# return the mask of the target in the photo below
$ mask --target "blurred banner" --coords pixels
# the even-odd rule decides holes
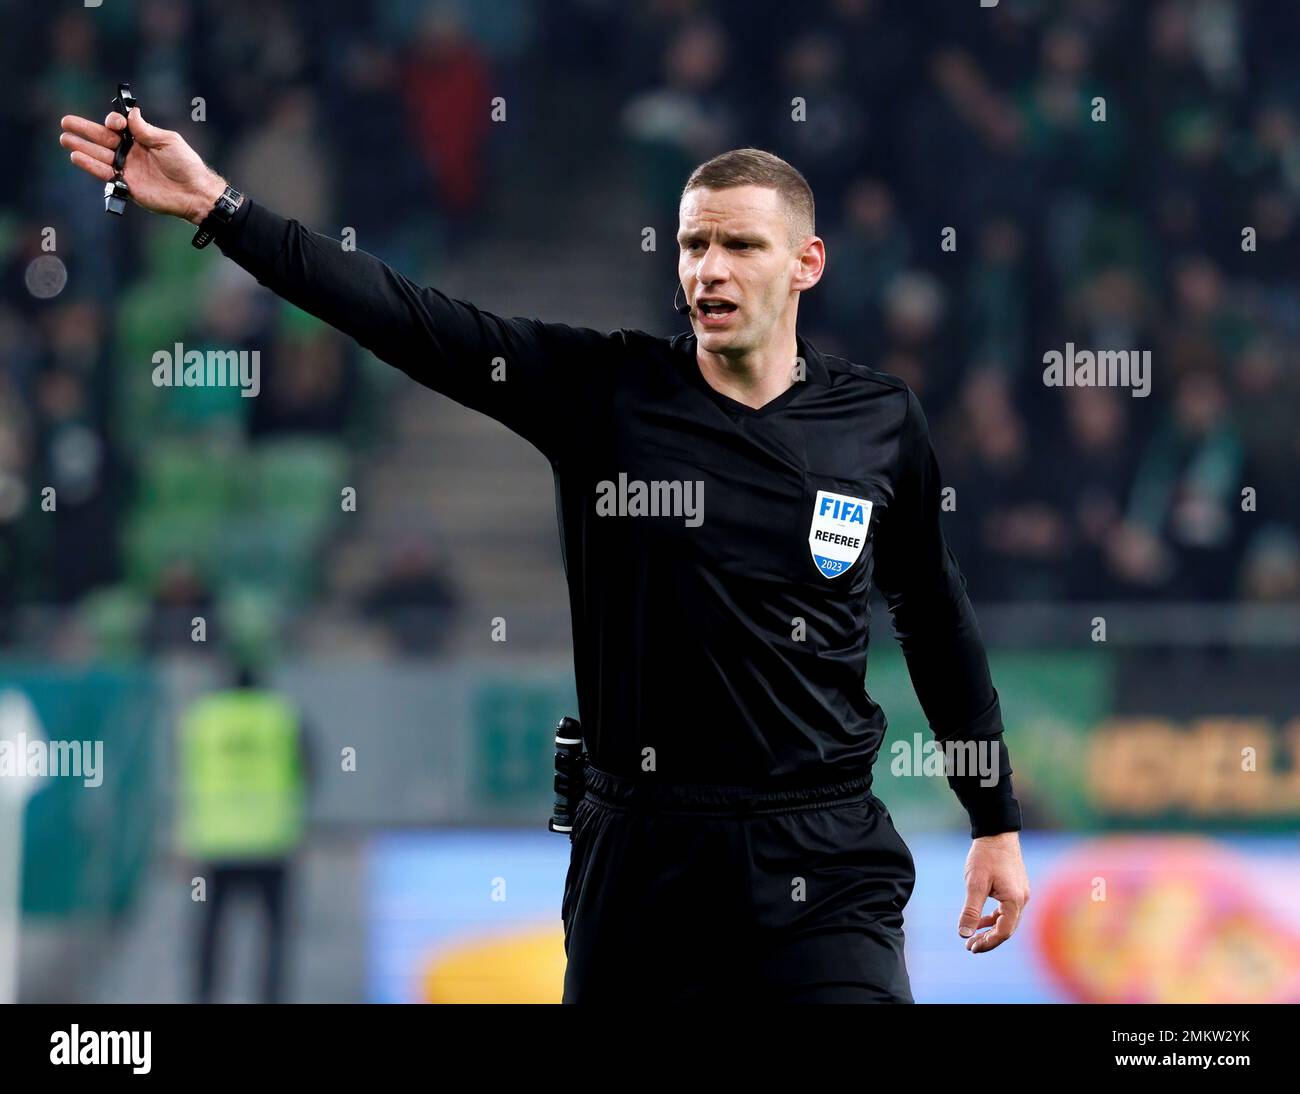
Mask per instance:
[[[1098,648],[1054,651],[991,651],[991,668],[1002,697],[1017,786],[1028,827],[1093,830],[1117,828],[1294,830],[1300,822],[1300,697],[1287,655],[1267,650],[1112,650]],[[562,714],[575,712],[572,677],[567,665],[538,663],[509,672],[475,663],[420,671],[295,666],[281,678],[337,747],[360,742],[369,752],[370,774],[385,793],[323,799],[324,816],[388,823],[532,823],[547,813],[553,773],[548,730]],[[913,776],[917,756],[933,738],[913,693],[901,655],[890,642],[872,651],[867,689],[890,715],[890,729],[875,769],[875,792],[914,829],[960,829],[965,817],[943,778]],[[387,694],[382,734],[358,727],[377,727],[371,697]],[[406,788],[436,780],[438,793],[406,793]]]
[[[1035,890],[1028,936],[986,958],[978,971],[951,956],[967,840],[965,817],[940,772],[924,762],[930,735],[897,651],[882,645],[871,661],[870,690],[892,716],[874,784],[917,860],[918,883],[906,917],[916,997],[930,1000],[1296,1000],[1300,961],[1300,876],[1295,835],[1300,819],[1300,702],[1286,659],[1266,650],[1118,650],[996,651],[991,668],[1002,694],[1026,828],[1022,841]],[[511,673],[480,663],[363,664],[285,663],[274,682],[303,707],[321,760],[312,813],[314,840],[356,839],[366,871],[356,915],[369,941],[353,994],[377,1000],[542,1000],[558,995],[564,968],[558,909],[570,844],[544,829],[551,802],[551,727],[575,707],[572,674],[563,662],[523,662]],[[102,743],[101,782],[71,777],[41,777],[27,802],[22,896],[28,935],[44,929],[47,951],[77,940],[112,937],[121,918],[145,901],[145,868],[152,855],[172,862],[174,714],[208,685],[207,670],[177,663],[157,670],[25,668],[13,663],[0,672],[1,692],[25,695],[48,742]],[[397,826],[409,831],[378,839],[365,854],[371,831]],[[355,750],[355,770],[344,770],[345,750]]]
[[[907,959],[917,1002],[1300,1003],[1300,926],[1293,911],[1300,899],[1300,867],[1293,838],[1246,837],[1218,840],[1190,837],[1087,838],[1026,834],[1021,842],[1035,891],[1023,937],[979,958],[961,952],[956,926],[963,896],[962,871],[970,841],[951,835],[909,837],[919,879],[906,913]],[[367,999],[377,1002],[559,1002],[564,967],[563,936],[558,907],[569,841],[553,834],[492,831],[382,836],[371,844],[367,886]]]
[[[103,918],[120,915],[130,907],[154,844],[159,820],[156,791],[158,749],[166,733],[159,715],[157,682],[152,671],[141,669],[35,667],[26,669],[7,666],[0,670],[0,695],[19,693],[31,703],[40,736],[25,731],[20,742],[7,733],[0,749],[0,770],[33,781],[25,812],[22,895],[23,911],[37,916]],[[56,774],[48,769],[58,756],[47,744],[73,746],[80,769]]]
[[[1296,830],[1300,823],[1300,689],[1296,682],[1293,656],[1269,650],[1095,650],[992,653],[992,674],[1002,696],[1016,784],[1028,828],[1074,829]],[[915,826],[933,827],[935,810],[957,826],[961,819],[942,780],[892,776],[889,761],[896,744],[930,737],[896,652],[872,657],[870,691],[891,715],[891,729],[876,769],[876,792]]]
[[[1015,781],[1028,830],[1296,831],[1300,824],[1300,692],[1286,656],[1268,651],[1098,650],[992,652],[992,670],[1003,700]],[[509,672],[474,661],[438,665],[285,663],[275,685],[302,706],[323,764],[312,816],[318,825],[542,825],[549,814],[553,775],[550,730],[561,715],[577,712],[571,670],[562,662],[525,662]],[[10,669],[0,673],[4,685],[28,696],[50,741],[103,742],[103,785],[82,794],[80,779],[46,778],[27,804],[24,908],[35,915],[121,909],[145,853],[170,847],[172,722],[188,697],[202,689],[204,676],[189,669]],[[871,656],[870,691],[890,715],[890,729],[875,769],[875,789],[906,832],[963,830],[965,817],[930,754],[933,741],[897,650],[884,646]],[[338,758],[355,749],[357,769],[344,771]]]

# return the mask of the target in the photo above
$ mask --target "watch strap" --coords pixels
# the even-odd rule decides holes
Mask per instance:
[[[229,224],[238,208],[244,195],[227,185],[224,191],[217,199],[212,210],[200,225],[192,241],[193,246],[200,249],[206,247],[221,228]]]

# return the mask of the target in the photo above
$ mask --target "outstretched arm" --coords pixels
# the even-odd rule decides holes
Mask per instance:
[[[230,225],[216,233],[216,246],[278,295],[339,329],[419,382],[492,417],[526,438],[553,460],[597,408],[597,395],[620,336],[525,318],[506,319],[416,283],[362,250],[345,250],[341,242],[273,212],[246,196]],[[136,108],[128,119],[110,112],[103,125],[72,115],[63,118],[60,143],[71,152],[72,162],[101,181],[111,181],[113,154],[128,123],[134,139],[122,175],[137,206],[200,224],[227,185],[177,133],[149,125]]]

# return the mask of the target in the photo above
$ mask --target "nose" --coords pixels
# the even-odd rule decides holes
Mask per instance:
[[[698,265],[696,272],[696,278],[700,285],[706,288],[727,279],[729,275],[727,263],[727,256],[725,248],[711,244]]]

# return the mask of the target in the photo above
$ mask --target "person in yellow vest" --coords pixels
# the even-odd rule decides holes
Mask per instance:
[[[213,996],[218,932],[230,895],[242,890],[255,892],[265,909],[265,956],[261,989],[262,1002],[279,1002],[282,989],[286,923],[285,894],[290,863],[303,838],[310,769],[307,734],[301,715],[287,698],[259,686],[251,670],[241,668],[234,687],[201,696],[186,709],[179,724],[179,799],[178,836],[181,850],[193,860],[207,887],[199,933],[195,993],[196,1002],[210,1002]]]

